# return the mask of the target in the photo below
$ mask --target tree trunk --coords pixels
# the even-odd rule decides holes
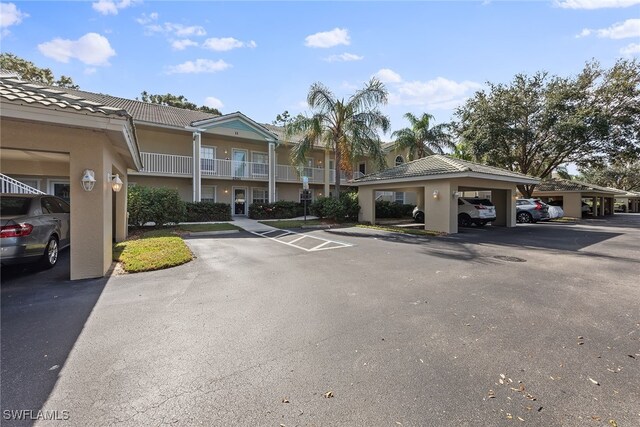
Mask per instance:
[[[523,198],[532,198],[532,195],[535,188],[535,185],[517,185],[517,188],[519,192],[523,195]]]
[[[335,145],[335,185],[334,198],[339,199],[340,194],[341,170],[341,153],[337,143]]]

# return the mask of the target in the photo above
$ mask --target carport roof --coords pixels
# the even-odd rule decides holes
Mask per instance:
[[[518,173],[495,167],[485,165],[450,157],[446,155],[433,155],[409,162],[375,173],[367,175],[351,181],[352,185],[379,183],[401,180],[404,181],[418,178],[433,179],[466,176],[486,177],[495,179],[497,178],[518,183],[531,184],[537,184],[539,179]]]
[[[579,181],[562,179],[560,178],[553,178],[542,181],[533,192],[580,192],[616,194],[623,194],[627,192],[621,190],[599,186],[592,184]]]

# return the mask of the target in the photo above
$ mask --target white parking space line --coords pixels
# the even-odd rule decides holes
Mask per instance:
[[[262,237],[308,252],[345,248],[354,246],[354,245],[342,242],[322,238],[294,232],[289,230],[271,230],[267,232],[250,232],[253,234]],[[311,243],[314,241],[319,244],[313,247],[309,248],[302,246],[302,242]],[[294,235],[300,236],[290,241],[282,240],[283,237],[290,237]],[[283,234],[272,236],[266,235],[276,231],[282,231]]]

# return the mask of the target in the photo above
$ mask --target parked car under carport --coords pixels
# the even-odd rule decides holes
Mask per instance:
[[[56,265],[60,251],[70,245],[70,208],[68,203],[62,199],[51,195],[9,194],[3,194],[0,200],[0,262],[4,265],[35,262],[46,268],[50,268]]]

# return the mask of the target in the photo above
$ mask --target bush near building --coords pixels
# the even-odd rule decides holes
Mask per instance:
[[[380,219],[387,218],[411,218],[414,206],[409,204],[403,204],[395,202],[385,201],[381,200],[376,202],[375,210],[376,208],[375,216]]]
[[[331,197],[321,197],[311,204],[311,214],[319,217],[333,220],[339,222],[351,221],[356,222],[358,219],[358,214],[360,209],[356,192],[345,192],[340,194],[340,198],[336,199]]]
[[[280,201],[273,203],[254,203],[249,206],[249,217],[253,219],[282,219],[293,218],[304,215],[304,208],[303,204],[294,202],[284,201]]]
[[[231,221],[231,208],[229,204],[208,202],[189,202],[185,204],[185,213],[184,222],[198,222],[221,221]]]

